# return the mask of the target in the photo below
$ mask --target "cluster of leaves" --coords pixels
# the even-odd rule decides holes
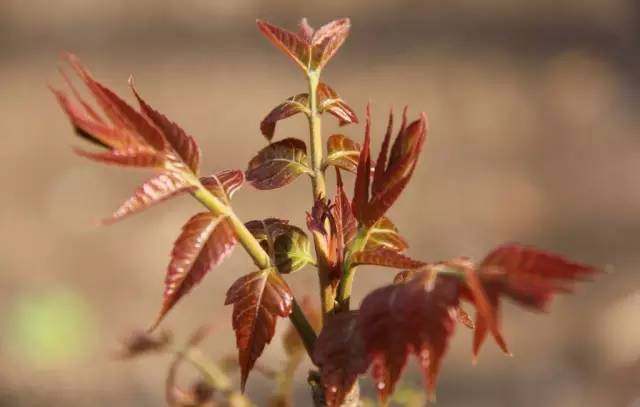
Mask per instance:
[[[444,354],[458,321],[474,330],[473,358],[489,333],[504,352],[509,352],[501,331],[499,316],[500,299],[509,298],[530,309],[545,310],[555,293],[570,292],[573,282],[589,277],[597,270],[530,247],[515,244],[500,246],[477,264],[463,257],[439,262],[417,261],[406,254],[409,245],[386,214],[411,180],[429,129],[425,113],[410,121],[405,107],[398,131],[394,134],[394,116],[391,111],[376,161],[371,156],[371,106],[366,109],[364,140],[361,144],[342,134],[331,135],[326,142],[326,155],[321,163],[311,162],[305,141],[291,137],[274,141],[277,122],[301,113],[308,117],[313,137],[313,121],[326,112],[336,117],[340,125],[359,123],[355,111],[328,85],[318,80],[322,70],[347,38],[350,25],[349,19],[336,20],[315,31],[303,18],[298,31],[291,32],[258,20],[259,30],[302,69],[311,83],[309,92],[291,96],[268,113],[259,128],[269,143],[250,160],[246,171],[224,170],[204,177],[199,174],[200,151],[195,141],[183,129],[147,104],[132,87],[140,109],[133,108],[102,84],[98,83],[72,54],[65,57],[102,109],[100,114],[84,99],[63,73],[76,102],[62,91],[53,90],[79,136],[96,144],[98,151],[76,150],[79,155],[104,163],[153,169],[158,173],[139,188],[106,222],[110,223],[176,195],[190,193],[210,209],[189,218],[174,245],[165,280],[163,304],[153,327],[157,326],[174,305],[232,252],[238,241],[251,254],[258,269],[239,278],[229,287],[225,303],[233,306],[232,321],[238,348],[242,390],[263,349],[273,340],[277,318],[294,317],[296,301],[283,276],[311,265],[325,273],[332,298],[316,343],[304,343],[319,370],[325,405],[341,406],[361,374],[370,370],[382,401],[392,393],[410,354],[417,355],[424,372],[427,390],[433,391]],[[231,197],[246,181],[258,190],[282,188],[303,174],[322,178],[329,167],[335,168],[336,185],[332,200],[325,191],[315,195],[306,223],[313,240],[302,229],[282,219],[270,218],[241,223],[231,209]],[[402,270],[390,285],[378,289],[366,296],[358,310],[350,310],[350,292],[357,266],[372,265]],[[356,174],[352,199],[345,193],[341,171]],[[464,301],[476,309],[475,323],[461,307]]]

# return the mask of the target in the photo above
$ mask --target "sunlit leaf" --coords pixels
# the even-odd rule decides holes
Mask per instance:
[[[138,212],[188,190],[193,188],[185,179],[178,174],[172,173],[163,173],[153,177],[140,186],[134,193],[134,195],[126,201],[114,212],[110,218],[104,220],[105,223],[111,223],[124,217]]]
[[[366,214],[368,210],[370,182],[371,160],[370,156],[371,108],[370,104],[367,104],[365,115],[365,136],[363,145],[360,154],[357,169],[352,206],[353,212],[357,220],[361,223],[365,223]]]
[[[200,183],[217,197],[225,202],[229,202],[235,192],[244,184],[245,178],[244,172],[240,170],[223,170],[211,175],[200,178]]]
[[[345,193],[340,171],[336,168],[336,179],[337,183],[336,190],[336,194],[334,200],[334,207],[333,212],[337,224],[339,220],[340,227],[342,231],[343,241],[343,245],[349,244],[355,236],[357,232],[357,221],[353,213],[351,205],[348,198]]]
[[[311,250],[311,245],[309,240],[305,233],[300,228],[293,226],[289,226],[288,231],[275,239],[274,244],[274,253],[275,265],[280,273],[287,273],[294,272],[302,268],[308,264],[314,264],[314,259]]]
[[[165,280],[164,301],[160,312],[152,328],[156,327],[171,308],[186,294],[215,266],[220,263],[231,253],[237,241],[233,228],[226,217],[220,217],[208,212],[195,214],[183,227],[182,232],[175,242]]]
[[[305,94],[299,94],[291,97],[275,108],[261,121],[260,126],[261,133],[270,141],[271,141],[274,135],[276,124],[279,120],[283,120],[296,114],[307,110],[308,98],[308,94],[304,93]]]
[[[387,218],[383,216],[370,228],[368,229],[367,242],[364,249],[365,251],[372,250],[381,247],[401,253],[405,251],[408,247],[408,243],[406,241],[400,234],[396,226]]]
[[[365,373],[369,364],[365,353],[360,330],[357,310],[330,315],[315,344],[313,355],[314,362],[320,369],[323,384],[325,391],[325,399],[327,407],[340,406],[356,382],[359,375]]]
[[[265,346],[270,342],[274,335],[277,317],[287,317],[291,312],[293,298],[290,289],[284,281],[274,270],[270,269],[251,273],[240,278],[231,286],[227,293],[225,303],[226,305],[233,304],[233,327],[236,333],[236,342],[239,353],[239,362],[241,369],[241,387],[244,391],[247,378],[256,361],[263,351]]]
[[[382,247],[379,247],[373,250],[356,252],[351,257],[351,261],[353,265],[373,265],[397,268],[415,269],[425,266],[425,262],[412,259],[393,250]]]
[[[384,402],[393,391],[411,353],[415,354],[419,359],[421,368],[426,379],[426,388],[433,394],[442,359],[447,349],[449,340],[455,328],[455,310],[459,304],[459,281],[452,277],[440,277],[430,279],[428,274],[421,273],[408,282],[391,285],[375,290],[364,298],[360,309],[359,322],[366,351],[372,362],[371,373],[375,382],[379,397]]]
[[[189,135],[178,125],[170,120],[164,115],[153,108],[141,98],[139,94],[135,89],[131,80],[130,82],[131,87],[139,103],[141,111],[150,119],[152,123],[160,129],[165,139],[184,163],[192,170],[194,174],[198,174],[200,158],[200,150],[194,138]]]
[[[356,114],[350,106],[343,100],[340,97],[331,87],[324,83],[319,83],[317,90],[319,102],[319,108],[320,112],[328,112],[338,119],[339,126],[342,126],[353,123],[358,123],[358,119]]]
[[[347,171],[355,173],[357,169],[360,152],[360,148],[359,144],[341,134],[334,134],[329,137],[327,141],[327,152],[326,165],[333,165]]]
[[[278,188],[288,184],[304,173],[313,173],[308,166],[308,160],[306,152],[306,146],[304,142],[300,140],[292,138],[288,138],[269,145],[263,149],[250,161],[246,174],[247,181],[251,183],[255,188],[265,190]]]
[[[132,147],[125,150],[117,150],[94,152],[83,150],[78,148],[74,148],[74,152],[80,156],[99,162],[107,164],[147,168],[153,168],[160,169],[164,163],[164,158],[157,153],[144,147],[138,148]]]
[[[475,305],[478,309],[473,349],[476,356],[484,340],[488,331],[492,332],[498,344],[506,350],[504,342],[499,333],[499,309],[501,296],[507,296],[521,305],[535,310],[546,311],[555,293],[563,293],[572,292],[573,282],[588,279],[599,271],[588,265],[570,261],[561,256],[534,248],[515,244],[506,244],[490,252],[477,268],[477,281],[468,278]],[[484,291],[486,300],[481,299]]]
[[[273,44],[281,50],[295,62],[305,71],[320,71],[334,55],[343,43],[348,35],[350,24],[349,19],[339,19],[331,22],[323,26],[314,32],[310,25],[305,20],[300,23],[300,29],[298,33],[294,33],[260,20],[257,21],[258,28]]]

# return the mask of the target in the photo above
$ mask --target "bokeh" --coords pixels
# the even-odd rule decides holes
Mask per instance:
[[[469,332],[460,327],[442,368],[438,406],[640,406],[640,3],[635,0],[516,0],[398,1],[120,0],[3,0],[0,4],[0,152],[2,158],[0,216],[3,238],[0,248],[0,406],[155,406],[163,404],[163,388],[168,360],[154,357],[128,362],[112,360],[120,337],[151,322],[160,305],[163,279],[171,245],[185,219],[200,208],[191,199],[178,199],[109,227],[97,227],[98,220],[117,207],[148,174],[100,166],[72,155],[71,146],[80,144],[46,85],[62,85],[57,72],[60,50],[75,51],[99,79],[122,94],[128,94],[127,79],[132,73],[143,96],[196,137],[204,151],[203,171],[244,167],[255,151],[266,143],[258,131],[259,120],[274,105],[306,88],[300,71],[259,35],[254,22],[257,16],[291,28],[305,15],[313,26],[344,15],[352,18],[352,34],[323,76],[362,116],[366,101],[373,101],[374,140],[380,141],[388,108],[409,105],[411,116],[426,110],[431,128],[424,153],[411,185],[389,214],[411,243],[410,255],[434,261],[464,255],[477,258],[504,241],[518,241],[549,249],[611,271],[593,283],[579,286],[575,295],[558,298],[549,315],[527,313],[509,306],[504,309],[505,334],[516,357],[503,357],[492,343],[486,346],[476,367],[471,365]],[[229,308],[223,306],[224,293],[232,281],[253,267],[242,250],[238,250],[173,310],[163,325],[182,339],[203,322],[214,324],[215,334],[206,347],[212,358],[222,358],[235,352]],[[302,179],[283,189],[264,193],[246,187],[235,196],[236,211],[246,220],[277,215],[302,226],[310,201],[310,187]],[[360,270],[355,289],[356,304],[372,288],[391,281],[392,271],[372,268]],[[317,286],[313,270],[303,270],[288,278],[297,295],[314,294]],[[255,373],[249,380],[248,394],[264,406],[272,384]],[[306,137],[306,122],[300,116],[278,125],[277,136]],[[308,364],[298,370],[295,405],[310,405],[305,381]],[[282,342],[276,338],[260,362],[275,365],[283,360]],[[329,118],[323,122],[325,134],[340,131],[359,140],[362,126],[340,128]],[[414,362],[403,386],[419,388],[421,380]],[[363,381],[363,392],[373,394],[370,382]]]

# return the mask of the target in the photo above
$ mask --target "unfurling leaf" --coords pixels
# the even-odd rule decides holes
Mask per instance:
[[[357,232],[357,221],[354,215],[348,198],[345,193],[340,172],[337,168],[336,171],[336,179],[337,183],[334,201],[333,215],[336,220],[336,224],[341,227],[336,229],[342,229],[342,240],[343,238],[342,246],[349,244],[353,239]]]
[[[476,269],[477,279],[475,283],[473,277],[467,279],[472,299],[478,309],[473,349],[476,356],[488,332],[492,331],[499,345],[507,350],[499,333],[499,309],[501,296],[507,296],[521,305],[535,310],[546,311],[554,294],[571,292],[574,282],[589,278],[599,270],[590,266],[570,261],[558,255],[546,252],[530,247],[513,244],[509,244],[493,249]],[[478,304],[488,310],[482,312]],[[485,305],[482,297],[485,293]]]
[[[311,252],[311,244],[305,233],[300,228],[293,226],[289,226],[289,230],[285,233],[277,237],[274,243],[274,254],[275,264],[279,272],[285,274],[299,270],[308,264],[314,264],[314,259]]]
[[[424,112],[419,119],[406,126],[406,108],[402,125],[394,142],[387,163],[387,155],[391,137],[392,115],[390,115],[388,126],[379,156],[376,162],[372,186],[370,180],[371,159],[370,154],[370,109],[368,105],[367,110],[365,132],[365,141],[360,154],[357,171],[353,205],[355,214],[359,221],[369,228],[382,217],[393,204],[409,182],[417,163],[418,158],[426,137],[427,127],[426,117]]]
[[[212,175],[200,178],[200,181],[202,185],[218,198],[228,203],[236,191],[244,184],[245,178],[244,172],[240,170],[223,170]]]
[[[307,111],[308,98],[308,94],[304,93],[305,94],[299,94],[291,97],[275,108],[261,121],[260,126],[261,133],[270,141],[272,140],[277,122],[292,116],[298,113]]]
[[[317,91],[319,103],[319,112],[328,112],[338,119],[339,126],[342,126],[353,123],[358,123],[358,119],[356,114],[351,107],[344,102],[337,93],[331,87],[324,83],[320,83],[317,88]]]
[[[287,185],[303,173],[313,174],[308,165],[308,161],[306,151],[306,146],[303,141],[293,138],[288,138],[283,140],[273,143],[264,148],[250,161],[246,174],[247,181],[251,183],[255,188],[265,190],[278,188]]]
[[[396,226],[386,217],[382,217],[370,228],[368,230],[368,235],[367,242],[364,249],[366,251],[375,249],[381,247],[401,253],[405,251],[408,247],[408,243],[406,241],[400,234]]]
[[[186,294],[215,266],[223,261],[231,252],[235,246],[237,239],[232,227],[226,217],[217,216],[209,212],[195,214],[183,227],[182,232],[175,242],[165,280],[164,301],[160,312],[151,329],[155,328],[161,321],[168,311]]]
[[[256,220],[248,222],[245,225],[273,260],[278,272],[284,274],[296,271],[308,264],[313,264],[315,261],[311,253],[311,246],[309,240],[303,230],[293,225],[289,225],[288,221],[274,218],[269,218],[264,220]]]
[[[428,273],[419,273],[416,277],[408,282],[383,287],[372,292],[362,302],[358,319],[366,351],[372,362],[371,373],[376,384],[379,397],[384,401],[391,394],[406,364],[409,354],[413,353],[419,358],[428,391],[433,392],[443,356],[446,352],[449,340],[455,328],[455,311],[459,304],[459,283],[455,278],[442,276],[430,280]]]
[[[301,29],[299,33],[294,33],[260,20],[257,21],[258,28],[272,43],[286,54],[306,72],[313,71],[320,71],[335,54],[345,40],[348,34],[350,26],[350,19],[339,19],[331,22],[322,27],[315,32],[304,20],[301,24]]]
[[[359,144],[341,134],[335,134],[330,136],[327,142],[327,148],[328,152],[326,160],[326,165],[332,165],[344,170],[355,173],[356,172],[360,153],[360,148]]]
[[[289,98],[284,102],[277,106],[261,121],[260,126],[261,132],[270,142],[273,138],[277,122],[295,115],[298,113],[303,112],[308,115],[309,114],[308,99],[308,93],[302,93]],[[352,123],[357,123],[358,119],[353,109],[346,104],[338,95],[334,90],[324,83],[320,83],[317,88],[318,106],[319,113],[328,112],[337,118],[340,126]]]
[[[356,252],[351,257],[351,262],[354,266],[359,265],[373,265],[397,268],[416,269],[427,265],[427,263],[412,259],[391,249],[379,247],[373,250]]]
[[[182,192],[188,191],[193,187],[182,177],[174,173],[163,173],[155,176],[146,182],[135,191],[133,196],[123,203],[113,214],[110,218],[104,220],[105,223],[111,223],[124,217],[138,212],[163,201]]]
[[[328,407],[340,406],[347,395],[352,389],[359,375],[365,373],[369,364],[365,352],[358,322],[358,311],[351,311],[331,315],[322,330],[315,344],[313,356],[314,363],[319,366],[325,393],[325,400]]]
[[[250,273],[240,278],[231,286],[227,293],[225,305],[233,304],[233,327],[236,333],[236,342],[239,353],[239,362],[241,369],[241,387],[244,391],[248,375],[264,348],[271,340],[275,332],[276,321],[277,317],[286,317],[291,313],[293,297],[287,283],[272,269]]]
[[[133,167],[148,168],[160,168],[165,163],[164,159],[155,152],[143,147],[131,147],[126,149],[95,152],[86,151],[78,148],[74,148],[74,152],[78,155],[101,163]]]

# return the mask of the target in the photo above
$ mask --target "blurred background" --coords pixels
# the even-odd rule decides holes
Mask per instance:
[[[168,358],[151,357],[130,362],[113,361],[121,337],[150,323],[160,305],[164,273],[172,243],[186,218],[201,208],[189,198],[177,199],[110,227],[96,227],[98,221],[117,207],[148,174],[101,166],[72,155],[71,146],[80,144],[46,84],[63,85],[56,71],[61,50],[75,51],[101,81],[130,100],[127,79],[133,73],[142,96],[196,137],[203,151],[203,172],[245,167],[254,152],[265,145],[257,124],[273,105],[307,88],[298,69],[261,37],[254,25],[257,17],[291,28],[305,15],[314,27],[336,17],[351,16],[352,34],[323,76],[361,115],[368,99],[374,103],[374,136],[381,140],[387,108],[409,105],[411,117],[426,110],[431,127],[426,149],[409,189],[389,214],[412,245],[408,254],[430,261],[465,255],[480,259],[488,250],[505,241],[526,242],[613,271],[592,284],[581,285],[574,296],[558,298],[549,315],[532,314],[508,305],[504,310],[505,334],[516,357],[503,357],[492,342],[485,347],[477,366],[470,365],[471,332],[459,328],[443,367],[438,392],[439,406],[640,406],[640,18],[640,3],[635,0],[335,1],[318,2],[241,0],[102,1],[92,0],[2,0],[0,6],[0,155],[3,161],[0,224],[5,235],[0,250],[0,406],[161,406]],[[225,291],[232,281],[253,269],[242,249],[237,252],[176,307],[163,324],[181,341],[201,323],[213,323],[216,332],[205,348],[214,359],[234,354],[235,344],[230,325],[231,308],[223,306]],[[263,193],[244,187],[233,201],[239,215],[246,220],[278,215],[304,226],[304,212],[310,205],[310,188],[302,178],[285,189]],[[392,270],[362,269],[356,282],[356,305],[367,291],[392,280]],[[297,295],[315,294],[316,278],[311,269],[287,277]],[[253,373],[247,391],[258,405],[265,405],[272,383]],[[276,137],[306,137],[306,121],[300,116],[279,124]],[[296,405],[310,405],[305,377],[308,365],[298,369]],[[284,359],[282,343],[277,337],[260,360],[278,365]],[[419,387],[421,380],[414,362],[404,386]],[[350,126],[339,131],[361,140],[362,126]],[[326,135],[339,130],[332,118],[323,121]],[[373,387],[367,378],[362,390],[371,396]],[[281,334],[289,323],[279,323]]]

